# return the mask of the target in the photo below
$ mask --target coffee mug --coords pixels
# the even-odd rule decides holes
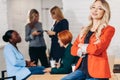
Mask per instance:
[[[56,61],[54,60],[50,60],[50,64],[52,68],[56,66],[55,65]]]
[[[75,68],[75,64],[72,64],[72,72],[74,72]]]

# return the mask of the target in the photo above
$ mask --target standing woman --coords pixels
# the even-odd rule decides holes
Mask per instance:
[[[29,14],[29,21],[30,21],[25,27],[25,40],[28,41],[29,41],[29,53],[31,61],[35,61],[35,64],[38,65],[38,59],[40,59],[42,67],[43,66],[48,67],[48,63],[46,53],[46,46],[43,34],[42,24],[43,23],[39,22],[39,12],[35,9],[31,9],[30,13]]]
[[[65,19],[61,10],[58,6],[54,6],[50,11],[52,17],[55,21],[55,22],[50,32],[48,29],[47,34],[50,36],[51,40],[51,46],[50,55],[50,59],[52,59],[56,60],[57,63],[61,57],[62,57],[65,50],[65,48],[61,47],[60,46],[58,42],[58,40],[57,33],[63,31],[64,30],[68,30],[69,28],[69,24],[67,20]]]
[[[21,38],[19,34],[14,30],[8,30],[3,36],[3,41],[8,42],[9,42],[6,46],[5,44],[4,51],[4,55],[6,63],[7,73],[8,77],[12,76],[16,76],[16,80],[26,80],[30,75],[35,74],[43,74],[44,67],[37,66],[33,63],[35,62],[27,61],[26,62],[22,54],[19,50],[17,46],[17,44],[21,42]]]
[[[110,11],[109,4],[105,1],[107,0],[95,0],[91,7],[90,8],[90,24],[82,30],[80,35],[78,36],[73,45],[71,49],[71,52],[73,56],[79,56],[80,58],[77,63],[76,68],[77,70],[75,72],[71,73],[67,76],[62,79],[63,80],[109,80],[109,79],[111,76],[109,66],[107,54],[107,48],[108,48],[115,31],[114,27],[113,27],[109,25],[108,24],[110,17]]]

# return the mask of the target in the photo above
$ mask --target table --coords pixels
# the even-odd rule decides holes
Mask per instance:
[[[46,74],[42,75],[32,75],[26,80],[59,80],[65,76],[65,74]]]

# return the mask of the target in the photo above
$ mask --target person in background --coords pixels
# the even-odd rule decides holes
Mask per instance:
[[[29,40],[29,54],[31,61],[35,61],[35,64],[38,65],[38,58],[40,61],[42,66],[48,67],[49,65],[46,54],[46,46],[43,34],[42,24],[43,23],[39,22],[39,12],[35,9],[31,9],[30,13],[29,14],[29,21],[30,21],[25,27],[25,39],[28,43]]]
[[[17,32],[13,30],[9,30],[3,35],[3,39],[5,42],[9,42],[6,46],[5,44],[4,51],[4,55],[6,63],[7,71],[7,73],[8,77],[12,76],[16,76],[16,80],[26,80],[30,75],[35,74],[41,74],[45,73],[43,71],[44,67],[43,66],[39,67],[41,66],[35,66],[37,65],[33,63],[35,62],[27,61],[26,62],[22,54],[19,50],[17,46],[18,45],[16,44],[21,42],[21,38]]]
[[[57,36],[58,32],[60,32],[64,30],[68,30],[69,28],[69,24],[67,20],[68,19],[65,19],[61,10],[58,6],[54,6],[50,11],[52,17],[55,21],[55,22],[51,30],[47,30],[47,34],[49,35],[51,39],[51,43],[50,56],[50,61],[52,59],[56,60],[57,63],[59,60],[64,54],[63,54],[65,50],[65,48],[61,47],[60,46],[58,42],[58,37]]]
[[[82,30],[80,34],[77,38],[73,44],[72,49],[71,47],[71,52],[73,56],[78,56],[81,58],[78,61],[77,65],[76,63],[76,71],[69,74],[60,80],[109,80],[109,79],[111,76],[109,66],[107,54],[107,48],[108,48],[115,31],[115,28],[108,24],[108,23],[110,19],[110,9],[109,5],[106,0],[95,0],[90,8],[90,24]]]
[[[64,47],[65,48],[65,52],[60,62],[61,63],[56,63],[56,67],[52,68],[47,68],[43,71],[45,72],[49,73],[48,72],[52,74],[67,74],[71,72],[72,72],[72,67],[71,67],[73,63],[74,65],[74,62],[77,58],[73,56],[72,57],[70,50],[71,52],[71,46],[72,46],[71,42],[72,40],[72,36],[71,32],[67,30],[64,30],[62,31],[57,34],[58,36],[58,42],[60,46],[60,47]]]

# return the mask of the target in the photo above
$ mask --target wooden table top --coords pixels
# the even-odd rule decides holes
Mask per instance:
[[[65,74],[46,74],[42,75],[32,75],[26,80],[59,80],[65,76]]]

